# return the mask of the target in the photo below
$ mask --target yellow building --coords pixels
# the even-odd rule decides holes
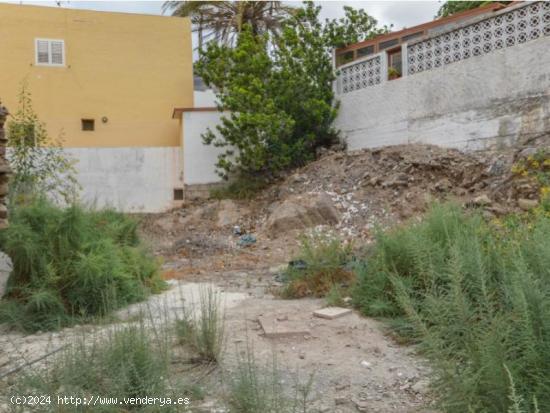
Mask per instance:
[[[168,208],[167,198],[180,197],[178,191],[181,186],[182,128],[178,121],[172,118],[173,107],[193,107],[193,82],[191,24],[188,18],[104,12],[0,3],[0,100],[12,113],[16,110],[22,81],[27,80],[36,113],[46,123],[49,134],[55,137],[63,130],[67,150],[79,160],[79,177],[87,199],[132,211],[154,211]],[[162,202],[142,202],[143,196],[132,196],[130,191],[147,191],[147,196],[163,198]]]

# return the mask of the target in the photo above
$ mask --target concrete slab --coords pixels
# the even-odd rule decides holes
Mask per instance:
[[[258,320],[265,334],[265,337],[272,338],[285,338],[311,335],[310,332],[306,325],[302,322],[285,319],[275,315],[273,316],[259,316]],[[283,321],[278,321],[279,319]]]
[[[350,314],[351,314],[352,310],[350,309],[338,307],[327,307],[313,312],[313,315],[317,317],[331,320],[337,318]]]

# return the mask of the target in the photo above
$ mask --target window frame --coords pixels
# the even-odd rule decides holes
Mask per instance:
[[[35,65],[38,66],[66,67],[66,60],[65,41],[62,39],[38,38],[35,38],[34,44],[35,46]],[[38,41],[47,42],[48,46],[48,63],[39,62],[38,51]],[[62,62],[61,64],[52,62],[52,56],[53,58],[52,49],[52,42],[59,42],[62,46],[61,50]]]

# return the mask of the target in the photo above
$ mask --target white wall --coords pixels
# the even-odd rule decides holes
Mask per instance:
[[[219,155],[225,149],[203,144],[201,135],[209,128],[215,132],[215,128],[220,122],[221,113],[217,111],[197,111],[195,112],[184,112],[182,125],[183,129],[183,170],[184,183],[187,185],[206,184],[219,182],[221,179],[216,173],[215,165]]]
[[[166,211],[174,206],[173,197],[173,188],[182,188],[183,184],[181,180],[181,149],[177,147],[127,147],[125,148],[66,148],[67,153],[78,161],[75,166],[78,172],[78,180],[83,189],[81,195],[82,201],[94,204],[98,207],[110,206],[125,212],[142,212],[150,213]]]
[[[194,108],[216,107],[216,96],[212,89],[208,89],[203,91],[194,91]]]
[[[510,47],[427,71],[340,95],[341,105],[336,124],[346,138],[351,149],[415,142],[429,143],[444,146],[474,149],[496,144],[507,144],[520,139],[550,131],[550,35],[518,45]]]

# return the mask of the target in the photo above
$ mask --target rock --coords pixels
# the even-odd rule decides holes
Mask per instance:
[[[526,199],[521,198],[516,202],[518,202],[518,206],[523,210],[527,211],[532,209],[538,206],[538,200]]]
[[[320,193],[316,195],[302,196],[292,196],[279,205],[275,206],[267,220],[264,228],[268,232],[271,237],[294,230],[301,230],[318,225],[327,224],[335,224],[339,222],[340,216],[331,199],[326,193]]]
[[[0,251],[0,298],[5,294],[8,279],[13,267],[12,266],[12,262],[9,256],[4,253]]]
[[[435,184],[434,188],[438,191],[441,192],[446,192],[450,190],[453,186],[451,182],[450,182],[448,178],[443,178]]]
[[[527,158],[536,154],[537,152],[537,148],[533,147],[527,147],[519,152],[518,157],[519,158]]]
[[[490,198],[485,194],[484,194],[474,198],[473,203],[476,206],[487,206],[491,204],[492,202]]]
[[[406,174],[402,173],[395,175],[391,180],[382,183],[382,187],[387,188],[394,188],[402,186],[408,186],[409,182],[409,178]]]

